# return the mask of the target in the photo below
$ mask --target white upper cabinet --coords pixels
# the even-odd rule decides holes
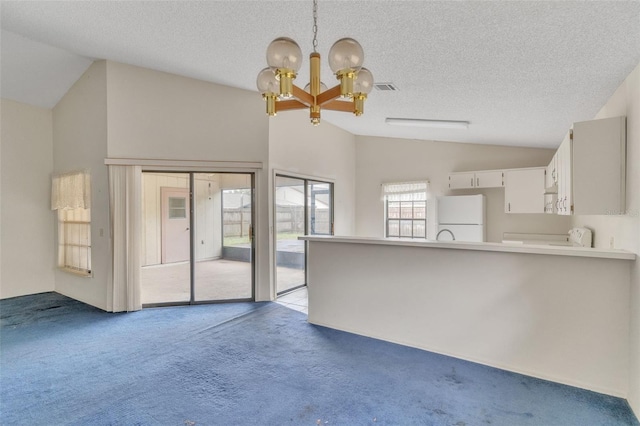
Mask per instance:
[[[479,171],[475,172],[475,180],[476,188],[489,188],[504,187],[504,172],[501,170],[491,170],[489,171]]]
[[[475,188],[475,172],[463,172],[461,173],[451,173],[449,176],[449,189],[464,189]]]
[[[449,189],[495,188],[504,186],[504,174],[503,170],[487,170],[483,171],[459,172],[449,174]]]
[[[536,168],[514,169],[505,171],[505,213],[545,213],[545,167]]]
[[[566,136],[547,167],[451,173],[449,177],[449,189],[473,189],[505,187],[505,212],[510,213],[556,213],[562,215],[618,215],[625,214],[626,145],[626,117],[615,117],[574,123],[573,128]]]

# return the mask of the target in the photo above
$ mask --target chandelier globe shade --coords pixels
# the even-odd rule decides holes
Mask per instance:
[[[351,38],[342,38],[334,43],[329,52],[328,62],[331,69],[340,81],[340,96],[344,98],[351,98],[353,95],[353,82],[356,74],[362,66],[364,59],[364,53],[360,44],[355,40]]]
[[[334,43],[330,49],[329,52],[328,62],[331,69],[335,74],[349,70],[353,71],[357,71],[361,68],[364,61],[364,54],[363,49],[357,41],[351,38],[342,38]]]
[[[276,77],[276,76],[271,68],[267,67],[262,70],[258,75],[257,80],[257,86],[261,94],[270,93],[277,93],[279,90],[279,82]]]
[[[354,82],[354,89],[356,93],[362,93],[369,94],[373,88],[373,84],[374,82],[372,73],[366,68],[362,67],[358,72],[357,76]]]
[[[373,87],[374,82],[372,73],[366,68],[362,67],[358,72],[356,78],[354,82],[354,92],[353,96],[355,109],[354,113],[357,117],[364,113],[364,102],[371,91]]]
[[[327,90],[329,88],[322,82],[320,82],[320,92],[323,92]],[[311,93],[311,83],[306,83],[308,84],[304,87],[304,91]]]
[[[270,116],[276,116],[275,104],[279,89],[280,84],[271,68],[267,67],[262,70],[258,75],[257,80],[257,86],[260,93],[261,93],[267,104],[267,114]]]
[[[279,96],[284,99],[292,98],[293,94],[293,81],[296,77],[299,70],[302,64],[302,51],[298,44],[292,39],[285,37],[279,37],[271,42],[267,49],[266,57],[267,63],[275,73],[276,77],[280,82],[280,89]]]

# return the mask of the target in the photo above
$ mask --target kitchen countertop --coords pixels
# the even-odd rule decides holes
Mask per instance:
[[[335,242],[344,243],[415,247],[462,250],[468,250],[515,253],[583,257],[624,260],[635,260],[637,254],[624,250],[587,248],[583,247],[524,244],[517,242],[510,243],[472,242],[421,240],[414,240],[395,238],[385,238],[350,236],[301,236],[300,240],[316,242]]]

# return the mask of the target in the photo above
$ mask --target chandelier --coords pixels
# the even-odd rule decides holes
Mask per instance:
[[[303,90],[293,83],[302,64],[302,52],[298,44],[290,38],[282,37],[273,40],[268,47],[266,56],[268,67],[259,72],[257,79],[258,89],[266,103],[266,112],[270,117],[281,111],[310,108],[310,120],[313,125],[319,125],[321,108],[336,111],[351,112],[358,116],[364,113],[364,102],[373,86],[373,76],[370,71],[362,66],[364,55],[361,45],[353,38],[343,38],[335,42],[329,52],[329,65],[340,83],[329,90],[320,80],[320,55],[317,51],[317,0],[313,0],[313,51],[310,55],[310,81]]]

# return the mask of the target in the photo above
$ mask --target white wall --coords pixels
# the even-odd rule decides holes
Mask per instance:
[[[66,172],[79,169],[89,169],[92,181],[91,217],[92,278],[81,277],[61,270],[56,270],[55,287],[57,292],[105,310],[107,309],[107,294],[109,277],[111,273],[111,245],[109,235],[109,201],[107,168],[104,163],[107,151],[107,110],[106,61],[94,62],[53,109],[53,163],[55,172]]]
[[[600,248],[609,248],[611,237],[614,241],[614,248],[623,249],[633,252],[640,256],[640,65],[638,65],[616,91],[596,116],[595,119],[622,116],[627,116],[627,155],[626,168],[627,172],[626,187],[626,214],[617,216],[576,216],[572,222],[572,226],[585,226],[594,230],[594,246]],[[636,415],[640,418],[640,260],[636,260],[631,277],[631,296],[630,371],[630,379],[628,400]]]
[[[165,73],[108,61],[107,65],[108,107],[108,141],[107,152],[109,158],[155,159],[213,161],[262,162],[265,168],[256,172],[256,187],[258,195],[256,199],[256,269],[257,273],[256,300],[271,300],[270,279],[268,217],[268,147],[269,139],[268,118],[264,112],[264,102],[258,93],[223,86]]]
[[[353,235],[355,212],[355,136],[326,122],[322,122],[318,127],[310,124],[307,110],[282,112],[270,119],[269,134],[269,149],[270,169],[289,172],[293,175],[303,175],[334,180],[334,219],[336,235]]]
[[[0,181],[1,189],[0,226],[2,230],[0,242],[0,298],[6,298],[55,290],[54,272],[55,268],[55,249],[54,245],[55,213],[50,210],[51,176],[53,165],[52,111],[3,99],[1,105],[1,154]]]
[[[360,236],[369,236],[380,237],[384,236],[384,208],[380,193],[381,183],[422,180],[426,178],[430,181],[430,191],[432,196],[449,195],[485,194],[487,198],[487,241],[500,242],[504,232],[541,233],[566,233],[569,228],[569,219],[565,217],[539,214],[504,214],[504,189],[498,188],[479,190],[461,190],[449,191],[448,186],[448,176],[450,172],[541,166],[547,166],[555,150],[444,142],[409,140],[363,136],[357,136],[356,141],[356,234]]]

